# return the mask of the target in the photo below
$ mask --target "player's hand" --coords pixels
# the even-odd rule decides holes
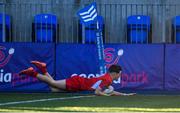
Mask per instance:
[[[109,94],[104,94],[104,96],[112,96]]]
[[[130,93],[126,94],[122,94],[125,96],[132,96],[137,94],[135,93]]]

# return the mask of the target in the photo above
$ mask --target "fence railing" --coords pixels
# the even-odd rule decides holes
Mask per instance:
[[[82,26],[82,32],[80,31],[80,27],[78,18],[76,14],[78,10],[87,5],[63,4],[46,4],[24,3],[5,3],[7,4],[0,3],[0,13],[3,15],[1,29],[2,27],[2,32],[3,42],[30,42],[37,41],[33,39],[33,27],[34,17],[38,14],[52,14],[57,16],[57,26],[54,42],[71,43],[84,43],[85,35],[79,34],[85,32]],[[153,4],[97,4],[98,12],[104,19],[104,26],[105,30],[104,31],[105,43],[128,43],[127,18],[132,15],[145,15],[150,16],[151,24],[151,30],[150,34],[149,39],[146,43],[176,43],[176,27],[172,27],[174,17],[180,14],[179,9],[180,11],[180,5],[164,4],[165,5]],[[5,14],[9,15],[11,19],[11,24],[9,33],[8,38],[6,31],[8,26],[5,25],[6,21],[5,20]]]

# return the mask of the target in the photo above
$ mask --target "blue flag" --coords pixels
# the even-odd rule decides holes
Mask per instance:
[[[93,3],[84,8],[79,11],[78,11],[77,15],[80,17],[80,21],[85,25],[88,25],[96,22],[97,20],[97,7],[95,2],[93,2]]]
[[[104,61],[104,48],[102,36],[102,32],[99,28],[97,17],[98,16],[97,11],[97,7],[95,2],[92,3],[86,7],[82,9],[77,13],[80,18],[81,23],[85,25],[86,26],[87,26],[91,24],[97,24],[96,37],[98,53],[99,62],[100,74],[102,74],[106,73],[106,67]]]

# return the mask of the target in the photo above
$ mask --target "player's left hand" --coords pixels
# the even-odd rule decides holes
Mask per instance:
[[[127,93],[129,94],[124,94],[124,96],[132,96],[137,94],[135,93]]]

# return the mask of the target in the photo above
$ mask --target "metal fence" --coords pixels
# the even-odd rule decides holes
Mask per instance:
[[[57,34],[55,38],[55,42],[68,43],[84,43],[84,36],[82,42],[80,39],[79,22],[78,18],[76,14],[78,10],[87,5],[88,4],[81,5],[77,4],[47,4],[25,3],[0,3],[0,13],[4,15],[10,15],[11,19],[11,26],[9,34],[10,34],[7,41],[5,34],[6,30],[5,19],[3,16],[2,26],[2,32],[4,39],[3,41],[8,42],[33,42],[33,23],[35,15],[44,13],[53,14],[57,16],[58,20],[57,30]],[[105,25],[105,43],[128,43],[127,34],[127,18],[132,15],[146,15],[150,16],[151,22],[151,30],[150,41],[146,43],[176,43],[175,38],[176,38],[174,34],[173,29],[176,31],[176,28],[172,28],[172,21],[174,17],[180,14],[179,9],[180,11],[180,5],[176,4],[162,4],[164,5],[158,4],[97,4],[98,11],[99,15],[103,16]]]

